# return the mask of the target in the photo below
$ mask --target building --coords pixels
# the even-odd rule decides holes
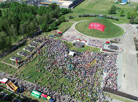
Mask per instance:
[[[56,3],[58,5],[62,8],[73,8],[80,4],[80,3],[84,1],[85,0],[43,0],[41,3],[41,4],[48,5],[52,3]]]

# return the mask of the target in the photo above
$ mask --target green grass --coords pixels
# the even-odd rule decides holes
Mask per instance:
[[[73,21],[78,21],[91,18],[92,17],[85,17],[79,18],[78,15],[81,14],[98,14],[109,15],[108,12],[108,10],[112,7],[110,6],[115,5],[117,8],[116,14],[112,14],[111,16],[114,16],[119,18],[119,21],[112,20],[113,22],[118,23],[128,23],[129,21],[129,19],[127,19],[127,14],[128,12],[132,12],[134,11],[133,7],[137,5],[138,5],[138,3],[132,3],[132,6],[129,6],[129,3],[128,5],[124,5],[114,4],[115,0],[86,0],[79,5],[73,9],[73,13],[71,13],[64,16],[67,18],[67,20],[70,15],[75,17],[73,18],[75,19],[70,19]],[[125,16],[124,17],[120,17],[119,13],[120,13],[121,10],[125,10],[124,11]]]
[[[74,45],[71,49],[70,47],[70,50],[76,50],[74,51],[84,52],[89,50],[91,52],[100,52],[100,49],[99,48],[86,46],[83,48],[76,48]]]
[[[63,33],[69,28],[71,27],[73,23],[69,22],[65,22],[61,23],[58,27],[58,31],[59,30]]]
[[[11,67],[11,68],[7,65],[5,65],[0,62],[0,70],[9,74],[13,75],[18,71],[16,69]]]
[[[63,33],[71,27],[73,23],[71,22],[62,22],[57,28],[57,30],[61,31]],[[48,36],[49,35],[54,35],[55,33],[54,29],[53,31],[43,33],[42,35]]]
[[[102,38],[111,38],[118,37],[124,34],[123,28],[122,30],[119,26],[118,26],[114,24],[105,18],[94,18],[92,19],[87,21],[81,22],[77,24],[76,24],[75,28],[80,32],[83,34],[93,37]],[[88,29],[88,27],[91,22],[101,23],[101,24],[105,25],[105,27],[104,32],[102,32],[98,30],[92,29]]]

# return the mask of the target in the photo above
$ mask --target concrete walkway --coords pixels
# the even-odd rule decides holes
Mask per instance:
[[[120,78],[121,78],[121,86],[120,91],[122,91],[129,94],[136,96],[138,96],[138,78],[137,80],[138,76],[138,67],[136,55],[137,51],[135,49],[134,38],[132,37],[137,36],[138,39],[138,34],[134,34],[132,33],[137,32],[137,29],[130,25],[126,24],[120,24],[120,26],[124,29],[126,33],[122,39],[121,38],[122,42],[122,47],[124,51],[122,53],[122,71],[121,75],[122,74]]]

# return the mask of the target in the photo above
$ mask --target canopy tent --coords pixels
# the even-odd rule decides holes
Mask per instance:
[[[49,101],[51,97],[49,96],[47,98]]]
[[[60,32],[58,32],[58,34],[63,34]]]
[[[60,32],[55,33],[54,36],[61,37],[62,36],[62,32],[58,31]]]
[[[69,55],[74,56],[75,52],[71,51],[69,51]]]
[[[87,41],[83,39],[83,40],[80,41],[86,43]]]
[[[77,41],[82,41],[78,38],[74,39]]]
[[[40,98],[41,94],[42,93],[35,90],[33,90],[31,94],[33,96],[37,98]]]
[[[0,82],[6,84],[8,80],[7,78],[2,78],[4,79],[0,79]]]
[[[54,35],[49,35],[49,37],[54,37]]]
[[[41,96],[45,101],[46,99],[48,95],[47,95],[43,93],[42,94]]]
[[[108,41],[106,41],[106,44],[110,44],[110,42]]]
[[[129,1],[127,0],[122,0],[122,3],[127,3]]]
[[[54,101],[51,97],[49,100],[50,102],[54,102]]]

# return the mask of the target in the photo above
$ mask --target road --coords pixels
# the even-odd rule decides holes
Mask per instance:
[[[136,53],[138,53],[135,49],[134,38],[135,37],[137,37],[138,40],[138,34],[134,34],[132,33],[137,32],[137,29],[130,25],[126,24],[120,24],[120,26],[124,29],[126,33],[122,39],[121,38],[122,42],[122,46],[123,50],[124,50],[122,54],[123,54],[122,57],[122,73],[121,77],[120,77],[122,81],[121,82],[121,86],[120,91],[122,91],[135,96],[138,96],[138,90],[137,92],[138,86],[138,79],[137,81],[138,75],[138,65],[136,55]]]

